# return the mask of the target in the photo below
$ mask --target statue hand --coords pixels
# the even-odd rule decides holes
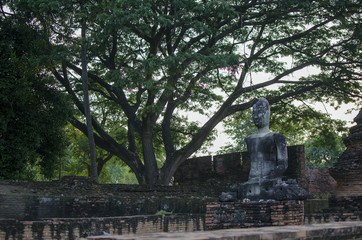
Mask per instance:
[[[269,178],[274,178],[281,177],[285,170],[284,167],[277,166],[275,169],[271,170],[269,176],[271,177]]]

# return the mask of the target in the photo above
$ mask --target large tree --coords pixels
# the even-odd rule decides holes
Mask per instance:
[[[360,42],[361,36],[361,6],[359,1],[351,0],[330,1],[294,0],[259,1],[251,0],[199,0],[117,0],[113,1],[91,0],[76,1],[12,0],[10,6],[14,13],[28,16],[30,25],[48,34],[52,50],[47,58],[50,62],[48,69],[72,98],[79,111],[84,114],[80,84],[81,69],[79,33],[81,18],[87,22],[89,88],[92,102],[92,114],[96,145],[123,160],[135,173],[139,182],[143,184],[168,184],[177,168],[191,155],[200,148],[217,124],[232,114],[249,109],[255,101],[254,92],[270,87],[275,88],[266,95],[271,104],[292,99],[332,102],[361,101],[361,76]],[[117,112],[120,118],[127,120],[125,136],[113,137],[99,123],[97,106],[98,100]],[[201,126],[189,127],[184,114],[193,112],[208,115],[209,120]],[[319,69],[319,73],[298,79],[290,78],[294,73],[311,66]],[[160,164],[154,151],[157,141],[163,144],[165,160]],[[71,123],[87,135],[86,126],[82,118],[73,118]],[[272,77],[253,83],[251,77],[258,72],[270,73]],[[100,100],[93,96],[103,96]],[[286,64],[289,59],[293,64]]]

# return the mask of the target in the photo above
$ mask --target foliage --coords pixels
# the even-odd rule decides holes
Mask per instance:
[[[113,157],[104,164],[98,178],[99,183],[106,184],[137,184],[137,180],[134,174],[128,166],[123,165],[119,164],[121,162],[115,157]],[[79,158],[73,157],[72,152],[68,152],[62,160],[62,176],[89,176],[89,169],[88,165],[85,165]],[[89,157],[87,160],[89,161]]]
[[[119,164],[119,161],[113,161],[106,165],[105,168],[107,169],[109,178],[105,180],[100,179],[105,183],[109,183],[128,184],[136,184],[138,183],[137,179],[135,175],[128,166],[123,166]]]
[[[47,178],[52,177],[57,166],[58,159],[63,153],[64,144],[63,129],[70,114],[70,108],[64,95],[56,89],[54,79],[41,70],[41,66],[31,61],[37,50],[45,45],[42,37],[38,33],[20,22],[22,20],[8,17],[6,19],[2,18],[0,24],[0,52],[1,56],[0,67],[0,107],[1,111],[0,118],[0,178],[11,179],[25,179],[34,177],[36,167]]]
[[[306,151],[307,165],[309,166],[322,168],[321,167],[331,166],[337,161],[339,157],[344,151],[345,147],[340,136],[333,132],[328,129],[323,129],[321,135],[313,138],[306,142],[305,147]]]
[[[118,158],[132,169],[141,184],[168,184],[179,165],[200,148],[218,123],[237,112],[244,112],[254,104],[256,94],[266,96],[271,104],[278,104],[284,101],[311,101],[328,103],[361,102],[360,72],[361,6],[356,0],[326,1],[297,0],[259,1],[220,0],[210,1],[178,0],[163,1],[125,0],[109,1],[97,0],[72,1],[15,0],[7,1],[14,14],[28,17],[27,25],[48,36],[49,54],[39,55],[38,61],[46,59],[48,63],[48,73],[53,75],[72,99],[79,112],[84,115],[80,86],[81,64],[80,51],[83,42],[78,35],[81,19],[85,19],[87,24],[88,64],[89,89],[96,145]],[[102,110],[97,107],[102,104],[118,118],[111,122],[121,128],[118,135],[112,133],[112,129],[106,128],[99,116]],[[185,112],[190,115],[195,112],[208,116],[209,120],[196,126],[183,117]],[[309,65],[318,68],[320,73],[293,80],[291,76]],[[253,84],[251,75],[257,72],[271,73],[271,78]],[[86,133],[84,118],[78,116],[71,119],[71,124]],[[293,59],[293,64],[286,64],[285,59]]]
[[[164,210],[160,210],[156,212],[155,215],[171,215],[174,213],[170,212]]]
[[[241,152],[246,151],[246,144],[244,140],[246,137],[257,131],[257,129],[253,123],[252,118],[252,113],[250,109],[243,112],[239,112],[228,118],[224,122],[225,132],[232,141],[227,143],[218,151],[218,154],[230,153],[235,152]]]
[[[73,176],[90,176],[90,165],[91,165],[89,157],[89,145],[87,137],[71,125],[66,127],[66,137],[68,145],[66,149],[66,153],[62,160],[62,165],[61,172],[62,176],[68,175]],[[134,184],[136,183],[136,179],[134,175],[126,165],[121,163],[118,158],[112,155],[100,148],[96,148],[96,156],[99,179],[99,183],[113,183]]]

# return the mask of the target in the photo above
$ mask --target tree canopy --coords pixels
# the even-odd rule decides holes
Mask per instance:
[[[251,0],[151,0],[118,0],[114,1],[100,0],[13,0],[7,2],[13,14],[27,17],[27,25],[48,38],[48,53],[39,54],[39,61],[46,59],[48,72],[57,79],[60,87],[67,92],[82,115],[84,111],[81,87],[81,47],[84,41],[88,44],[87,53],[89,86],[95,142],[97,146],[122,159],[133,170],[140,184],[168,184],[177,168],[191,155],[200,148],[217,124],[233,114],[249,109],[255,101],[255,93],[263,94],[271,104],[309,99],[318,102],[336,103],[347,102],[361,102],[361,4],[354,0],[327,1],[297,0],[257,1]],[[208,116],[209,120],[201,126],[188,122],[185,113],[197,112]],[[117,135],[104,125],[100,105],[106,106],[106,111],[111,113],[113,127],[117,127]],[[293,74],[309,66],[317,67],[320,73],[293,79]],[[72,117],[70,122],[87,135],[83,116]],[[271,77],[254,83],[251,75],[258,72],[270,73]],[[83,19],[87,27],[86,40],[81,39],[79,35]],[[161,154],[156,154],[159,145],[163,149]]]
[[[54,87],[54,79],[42,70],[41,66],[30,60],[39,52],[38,48],[42,48],[44,43],[40,34],[24,24],[19,24],[19,19],[8,17],[0,19],[0,54],[1,58],[0,65],[0,168],[0,179],[26,179],[32,177],[32,168],[37,166],[46,177],[52,177],[57,166],[58,157],[62,155],[65,144],[63,129],[70,115],[70,105],[65,96]]]

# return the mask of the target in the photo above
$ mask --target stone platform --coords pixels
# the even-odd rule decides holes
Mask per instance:
[[[289,200],[287,201],[277,201],[231,202],[216,202],[207,204],[206,217],[205,215],[206,228],[209,230],[218,229],[243,228],[273,226],[298,225],[303,224],[304,218],[304,202],[296,200]]]
[[[270,227],[239,229],[216,230],[212,231],[185,232],[167,233],[157,233],[141,235],[113,236],[107,236],[89,237],[88,240],[102,240],[106,239],[111,240],[145,240],[143,239],[152,240],[161,239],[166,240],[170,239],[189,240],[223,240],[227,239],[242,240],[253,240],[258,239],[262,240],[277,239],[288,239],[307,240],[311,239],[315,240],[320,239],[362,239],[362,222],[337,222],[339,223],[318,224],[291,226]]]

